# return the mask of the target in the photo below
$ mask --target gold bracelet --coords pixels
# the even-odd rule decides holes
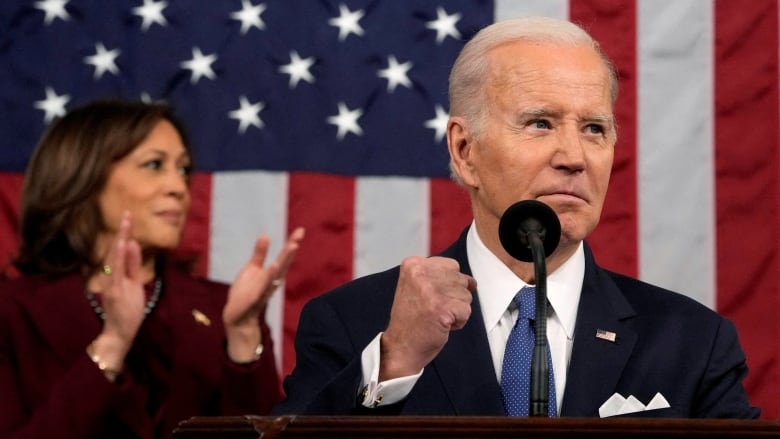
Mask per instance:
[[[94,340],[86,348],[86,352],[92,362],[96,364],[99,370],[105,374],[110,380],[115,380],[122,370],[117,370],[109,368],[109,366],[95,351]]]

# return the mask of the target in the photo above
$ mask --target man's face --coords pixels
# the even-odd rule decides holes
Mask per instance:
[[[484,92],[485,121],[481,130],[475,133],[464,121],[462,130],[450,126],[450,154],[462,155],[463,159],[454,167],[470,191],[475,218],[481,234],[495,234],[498,222],[505,209],[518,200],[536,199],[552,207],[560,219],[562,228],[561,245],[570,247],[585,238],[597,226],[608,187],[616,139],[608,72],[598,54],[590,47],[521,41],[499,45],[488,52],[489,66]]]

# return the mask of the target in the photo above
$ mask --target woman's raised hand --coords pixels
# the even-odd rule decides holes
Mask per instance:
[[[304,228],[296,228],[291,234],[276,259],[264,266],[269,246],[269,238],[264,235],[258,238],[255,244],[253,253],[248,263],[242,268],[229,290],[228,297],[222,315],[227,337],[227,349],[229,357],[235,362],[244,363],[256,359],[257,347],[262,344],[260,323],[266,304],[285,276],[305,234]]]
[[[124,212],[116,237],[106,257],[102,271],[99,275],[104,322],[103,331],[90,345],[89,354],[105,373],[108,378],[113,380],[121,370],[126,356],[144,319],[145,296],[141,271],[141,250],[139,244],[132,237],[132,219],[129,212]]]

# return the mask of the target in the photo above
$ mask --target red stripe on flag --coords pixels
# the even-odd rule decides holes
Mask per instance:
[[[636,277],[638,273],[638,223],[636,158],[637,154],[636,53],[636,1],[612,0],[593,0],[588,2],[570,1],[570,19],[584,27],[601,45],[602,50],[612,61],[617,69],[620,83],[620,91],[615,110],[615,114],[618,130],[618,136],[611,180],[605,206],[602,213],[600,224],[588,239],[601,266]]]
[[[777,341],[780,336],[777,317],[780,312],[780,255],[777,250],[780,243],[780,142],[778,138],[778,9],[777,0],[753,0],[749,1],[715,1],[715,146],[717,254],[717,306],[719,311],[734,321],[738,328],[750,369],[746,387],[752,403],[763,408],[763,418],[780,418],[780,404],[777,397],[777,384],[780,380],[780,348]]]
[[[190,184],[191,206],[183,232],[181,244],[174,253],[175,257],[187,260],[194,260],[193,274],[200,277],[207,277],[208,271],[209,238],[210,234],[211,202],[212,175],[207,173],[197,173],[192,176]]]
[[[438,254],[455,241],[463,230],[472,221],[472,213],[468,195],[465,189],[461,187],[449,178],[435,178],[430,180],[430,212],[431,216],[430,229],[430,254]]]
[[[306,236],[287,276],[284,305],[283,348],[283,359],[282,376],[289,374],[295,365],[294,338],[302,306],[311,298],[351,280],[353,275],[353,258],[355,219],[355,178],[332,175],[296,172],[290,174],[288,196],[288,228],[290,233],[295,227],[302,226],[306,228]]]
[[[18,235],[19,225],[20,202],[24,176],[20,173],[0,173],[0,273],[5,273],[9,275],[14,275],[18,273],[9,266],[12,259],[16,254],[19,246],[19,237]]]

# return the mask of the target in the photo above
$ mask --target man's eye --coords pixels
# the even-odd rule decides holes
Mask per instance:
[[[534,120],[532,123],[533,127],[539,129],[549,129],[550,127],[550,123],[546,120],[538,119],[540,120]]]
[[[604,133],[604,129],[601,125],[595,124],[589,124],[587,127],[588,132],[592,134],[600,134]]]

